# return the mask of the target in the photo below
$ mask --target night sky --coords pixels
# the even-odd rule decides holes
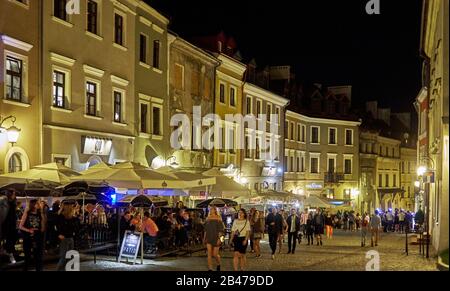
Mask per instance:
[[[381,106],[390,106],[396,111],[413,110],[412,104],[421,86],[421,62],[419,56],[421,0],[381,0],[381,15],[366,15],[365,6],[368,0],[298,0],[257,1],[243,0],[216,1],[172,0],[147,0],[150,4],[171,19],[170,29],[184,37],[203,35],[222,31],[235,37],[240,51],[246,59],[254,57],[258,65],[292,65],[299,79],[308,82],[321,83],[325,85],[353,85],[353,105],[359,106],[367,100],[378,100]]]

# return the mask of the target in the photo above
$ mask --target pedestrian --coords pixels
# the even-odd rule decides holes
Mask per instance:
[[[308,244],[306,245],[313,245],[314,243],[314,228],[313,217],[312,213],[309,213],[308,215],[306,227],[306,233]]]
[[[361,225],[361,221],[362,219],[359,213],[359,211],[356,215],[355,219],[356,229],[358,232],[360,229]]]
[[[343,215],[343,227],[344,231],[347,231],[348,227],[348,213],[346,210]]]
[[[394,231],[393,224],[394,226],[394,217],[390,208],[386,214],[387,228],[387,232],[391,232]]]
[[[327,239],[331,239],[333,236],[333,220],[330,213],[328,212],[325,217],[325,221],[326,233]]]
[[[399,210],[397,209],[395,209],[394,220],[394,230],[395,232],[399,232],[400,230],[399,212]]]
[[[288,254],[294,254],[295,252],[298,235],[298,234],[300,230],[300,218],[297,216],[296,209],[292,208],[290,216],[287,219],[287,223],[288,243]]]
[[[219,252],[222,243],[224,238],[224,225],[221,217],[218,213],[216,206],[211,206],[208,216],[204,225],[204,236],[203,241],[207,248],[207,256],[208,270],[211,271],[213,270],[213,257],[216,262],[216,270],[219,271],[221,270],[221,260]]]
[[[271,250],[272,259],[274,259],[277,246],[278,237],[279,235],[282,230],[282,225],[280,225],[280,222],[276,215],[277,215],[277,211],[276,208],[271,208],[270,210],[269,208],[269,213],[266,218],[265,223],[267,227],[269,239],[269,243]]]
[[[126,231],[134,231],[136,228],[136,220],[134,225],[133,223],[133,216],[132,216],[130,211],[128,210],[126,210],[122,216],[120,220],[120,241],[122,241]]]
[[[303,212],[301,214],[301,218],[300,216],[302,231],[304,236],[306,237],[307,222],[308,218],[308,208],[305,208]]]
[[[405,229],[405,212],[402,210],[401,210],[398,215],[399,225],[399,229],[400,233],[403,233]]]
[[[234,270],[238,271],[239,267],[243,272],[246,265],[246,253],[247,245],[250,235],[250,224],[247,218],[247,214],[245,209],[240,209],[238,213],[238,218],[234,220],[231,231],[232,235],[233,233],[234,254],[233,262]]]
[[[285,214],[284,210],[283,209],[281,210],[276,215],[277,219],[281,221],[281,231],[278,237],[279,250],[278,253],[280,254],[282,250],[282,246],[284,242],[285,233],[287,232],[287,226],[286,219],[284,214]]]
[[[366,243],[366,238],[369,227],[370,219],[369,215],[366,213],[365,212],[361,220],[361,247],[364,247]]]
[[[371,240],[371,246],[378,246],[379,232],[379,231],[381,227],[381,218],[380,218],[378,210],[375,210],[375,212],[372,216],[370,220]]]
[[[66,256],[67,252],[74,249],[74,238],[77,232],[78,222],[74,215],[74,205],[67,203],[63,203],[62,207],[59,211],[55,224],[56,233],[59,240],[59,249],[60,247],[59,256],[59,261],[57,265],[57,271],[63,271],[66,264]]]
[[[316,212],[313,218],[314,227],[314,231],[316,238],[316,244],[319,245],[323,245],[322,240],[322,236],[324,232],[324,226],[325,220],[324,222],[324,217],[320,208],[317,208]]]
[[[249,218],[251,229],[253,229],[254,219],[254,215],[255,215],[256,208],[252,207],[249,212]],[[255,252],[254,247],[254,243],[253,230],[252,230],[250,234],[250,252],[253,253]]]
[[[253,237],[254,241],[254,248],[256,255],[258,259],[261,255],[260,241],[263,237],[264,231],[264,218],[262,212],[255,210],[253,219],[254,221],[252,228]]]
[[[147,210],[145,213],[144,211],[144,218],[142,222],[142,229],[144,237],[144,252],[146,252],[151,254],[155,254],[157,250],[156,245],[157,237],[159,230],[155,222],[150,218],[150,214]]]
[[[348,216],[348,223],[349,231],[353,232],[354,230],[355,222],[355,218],[354,213],[355,212],[351,211]]]
[[[0,208],[1,212],[0,225],[0,242],[5,239],[4,250],[9,258],[11,264],[17,263],[14,256],[16,251],[15,246],[18,238],[17,223],[17,214],[16,207],[17,209],[16,190],[12,188],[7,190],[5,198],[0,198]]]
[[[29,203],[27,210],[23,214],[19,227],[22,232],[23,236],[23,248],[25,256],[25,260],[23,268],[24,271],[27,271],[29,266],[31,262],[32,252],[31,252],[33,248],[34,252],[34,258],[36,271],[43,271],[43,234],[46,228],[46,219],[43,213],[39,207],[38,200],[33,198]]]

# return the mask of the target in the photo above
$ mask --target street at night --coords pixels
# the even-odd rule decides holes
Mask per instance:
[[[274,271],[448,271],[449,233],[449,0],[281,0],[264,3],[248,0],[208,1],[164,0],[0,0],[0,272],[150,271],[169,271],[178,278],[169,285],[210,287],[210,277],[234,271],[223,283],[231,287],[245,272],[269,275],[265,277],[254,276],[240,286],[273,287],[282,281]],[[187,276],[190,270],[205,274],[201,279]]]

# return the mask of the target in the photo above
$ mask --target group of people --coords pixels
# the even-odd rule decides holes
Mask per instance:
[[[22,210],[17,200],[15,189],[8,189],[3,197],[0,198],[0,242],[2,242],[2,247],[3,253],[9,257],[11,263],[15,265],[17,256],[16,245],[19,239],[22,238],[24,258],[23,271],[28,270],[33,260],[36,271],[42,271],[44,251],[47,245],[55,243],[59,250],[59,260],[57,266],[57,270],[64,270],[66,259],[66,252],[74,249],[74,238],[79,228],[80,222],[77,203],[55,203],[51,210],[45,202],[34,199],[29,200],[26,208]],[[52,242],[54,236],[58,242]]]

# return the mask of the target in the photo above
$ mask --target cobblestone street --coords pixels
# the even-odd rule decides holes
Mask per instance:
[[[352,233],[337,231],[332,239],[324,240],[323,246],[307,246],[304,241],[297,247],[295,255],[287,254],[287,240],[283,247],[282,254],[277,254],[275,260],[271,260],[268,242],[263,239],[262,248],[262,254],[261,258],[255,258],[254,254],[248,253],[248,265],[247,270],[254,271],[296,271],[300,270],[311,271],[363,271],[369,259],[366,259],[366,252],[373,249],[380,253],[380,269],[384,271],[417,270],[437,270],[435,258],[426,259],[418,255],[419,247],[410,245],[409,257],[405,255],[404,250],[405,245],[404,235],[394,234],[382,234],[379,246],[373,248],[360,246],[359,232]],[[145,260],[143,265],[120,264],[113,262],[114,258],[101,257],[96,264],[89,260],[82,262],[81,271],[109,270],[114,271],[124,270],[131,271],[207,271],[205,252],[198,252],[190,256],[167,257],[154,260]],[[225,250],[222,254],[222,271],[232,271],[232,252]]]

